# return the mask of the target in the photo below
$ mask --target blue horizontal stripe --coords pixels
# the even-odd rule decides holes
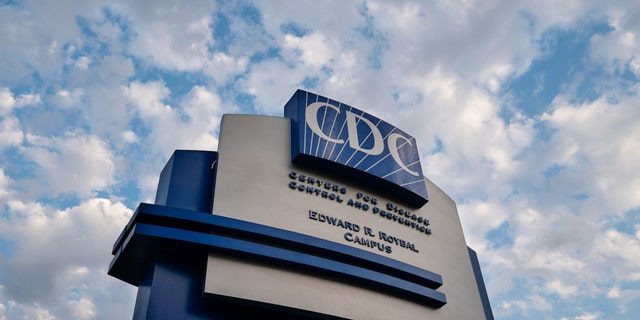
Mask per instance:
[[[154,250],[170,250],[171,245],[168,245],[167,241],[172,241],[174,247],[184,248],[203,247],[209,250],[243,256],[249,258],[278,263],[310,271],[320,272],[365,285],[372,286],[384,292],[403,296],[433,307],[440,307],[446,304],[446,298],[444,294],[423,286],[385,274],[364,268],[304,253],[229,237],[142,223],[138,223],[133,226],[110,267],[110,273],[115,269],[125,270],[125,267],[115,265],[126,261],[117,262],[123,257],[131,257],[142,252],[152,254]]]
[[[399,261],[360,249],[299,233],[208,213],[151,204],[141,203],[114,245],[113,252],[115,256],[109,267],[109,274],[137,286],[140,282],[144,266],[155,253],[170,250],[189,251],[214,251],[288,266],[340,278],[346,281],[369,286],[386,293],[402,296],[432,307],[440,307],[447,303],[445,294],[434,290],[443,284],[440,275]]]
[[[442,279],[440,275],[402,262],[357,248],[315,237],[299,233],[208,213],[194,211],[151,204],[141,203],[127,226],[114,246],[113,255],[122,244],[123,239],[135,224],[140,222],[175,227],[207,233],[213,232],[231,235],[235,237],[242,237],[253,240],[287,247],[319,256],[343,261],[425,286],[432,289],[436,289],[442,285]]]

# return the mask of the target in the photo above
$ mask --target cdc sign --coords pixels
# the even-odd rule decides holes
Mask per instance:
[[[466,245],[455,202],[422,173],[415,139],[396,127],[362,111],[318,95],[298,90],[285,106],[285,117],[234,114],[222,116],[217,151],[176,150],[161,173],[154,205],[142,202],[113,247],[114,258],[108,273],[139,288],[133,319],[249,319],[258,314],[265,319],[493,319],[477,258]]]
[[[351,106],[299,89],[285,106],[285,116],[292,119],[292,159],[295,163],[317,167],[329,168],[338,173],[366,183],[373,184],[414,206],[420,207],[426,203],[428,199],[415,138],[390,124]]]

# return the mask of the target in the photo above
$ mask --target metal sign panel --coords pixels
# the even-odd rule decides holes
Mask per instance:
[[[292,119],[292,160],[296,163],[333,171],[368,184],[373,184],[413,206],[420,207],[428,201],[427,192],[424,180],[416,141],[412,136],[392,125],[370,114],[337,101],[299,89],[285,106],[285,116]]]

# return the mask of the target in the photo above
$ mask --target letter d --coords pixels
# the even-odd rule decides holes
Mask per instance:
[[[381,154],[384,150],[384,143],[383,138],[381,133],[376,126],[369,120],[361,116],[347,111],[346,114],[346,119],[349,138],[350,147],[356,150],[372,155],[377,155]],[[373,147],[369,149],[365,149],[361,147],[360,137],[359,137],[357,128],[356,117],[366,124],[370,130],[370,134],[373,134],[374,143]],[[364,138],[366,139],[369,135]]]

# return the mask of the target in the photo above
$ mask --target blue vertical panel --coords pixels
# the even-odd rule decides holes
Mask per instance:
[[[156,204],[202,212],[210,212],[212,208],[213,190],[215,182],[215,172],[213,167],[217,158],[217,152],[209,151],[183,150],[176,150],[163,169],[159,180],[155,202]]]
[[[206,259],[205,253],[187,256],[169,252],[158,254],[146,267],[143,281],[138,286],[138,292],[133,316],[133,320],[144,319],[148,320],[167,319],[189,319],[196,320],[209,318],[202,310],[201,296],[202,266]]]
[[[251,305],[246,302],[220,301],[211,300],[203,297],[204,270],[206,259],[206,252],[184,254],[173,252],[163,252],[155,257],[148,266],[143,283],[140,283],[132,320],[172,320],[176,319],[185,320],[213,320],[253,319],[257,313],[261,319],[318,319],[318,316],[311,317],[312,313],[294,313],[277,310],[270,310],[258,305]]]
[[[476,252],[467,246],[469,254],[475,277],[478,290],[480,294],[481,300],[483,307],[485,318],[487,320],[494,320],[494,319],[490,303],[481,271],[479,261]]]
[[[372,184],[415,207],[420,207],[428,201],[426,186],[424,182],[416,140],[410,135],[392,125],[365,112],[334,100],[301,90],[298,90],[285,106],[285,116],[292,120],[292,160],[297,163],[319,168],[328,168],[332,171],[365,184]]]

